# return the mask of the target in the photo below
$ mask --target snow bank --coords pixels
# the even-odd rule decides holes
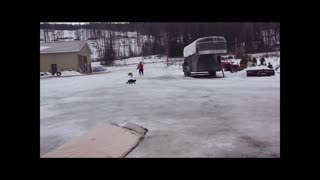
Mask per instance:
[[[166,60],[166,58],[164,57],[158,58],[154,55],[149,57],[151,57],[152,58],[148,58],[149,56],[146,56],[142,58],[143,57],[136,57],[130,58],[123,60],[117,60],[115,61],[115,65],[126,65],[124,64],[128,65],[139,64],[141,62],[145,63],[144,64],[160,62],[165,62]]]
[[[40,50],[46,49],[51,47],[45,46],[40,46]]]
[[[51,76],[51,73],[47,72],[40,72],[40,77],[46,77]]]
[[[76,71],[61,71],[61,75],[60,77],[75,76],[84,75]],[[40,78],[52,77],[52,74],[49,72],[40,72]],[[57,77],[56,74],[55,77]],[[42,77],[41,75],[42,73]]]
[[[230,62],[232,64],[240,64],[241,59],[233,59],[235,58],[231,59],[221,60],[221,62]]]
[[[101,66],[100,63],[101,62],[91,62],[91,67],[96,67]]]
[[[142,58],[141,56],[139,57],[135,57],[129,58],[122,60],[116,60],[114,61],[114,65],[118,66],[129,65],[140,64],[138,63],[143,62],[145,64],[161,62],[165,62],[166,61],[166,57],[161,57],[159,58],[155,55],[151,55],[153,56],[146,56]],[[100,62],[92,62],[91,65],[93,67],[100,66]]]
[[[280,51],[275,51],[277,52],[266,52],[260,53],[248,54],[248,56],[253,57],[259,58],[264,57],[267,55],[270,56],[280,56]]]
[[[266,66],[257,66],[253,67],[249,67],[244,70],[260,70],[267,69],[267,70],[271,69]]]
[[[61,71],[61,76],[71,76],[80,75],[84,75],[76,71]]]

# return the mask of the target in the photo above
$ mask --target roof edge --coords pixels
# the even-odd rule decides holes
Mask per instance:
[[[40,52],[40,54],[50,54],[63,53],[73,53],[78,52],[81,50],[77,50],[73,51],[64,51],[50,52]]]
[[[83,41],[85,42],[82,46],[79,51],[81,51],[82,48],[86,45],[88,45],[88,48],[90,52],[91,55],[92,53],[92,51],[90,47],[87,42],[88,41]]]

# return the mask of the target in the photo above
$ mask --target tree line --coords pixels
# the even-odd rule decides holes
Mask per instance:
[[[178,23],[154,22],[130,22],[126,23],[108,22],[90,22],[86,24],[59,24],[44,22],[40,22],[40,28],[43,32],[44,42],[49,42],[48,37],[48,32],[66,30],[75,30],[77,38],[79,39],[78,35],[80,29],[86,29],[87,34],[85,40],[96,40],[96,46],[100,58],[109,63],[119,57],[121,53],[126,57],[130,57],[140,55],[146,56],[153,55],[169,55],[169,57],[183,57],[183,48],[198,38],[208,36],[221,36],[226,37],[228,52],[235,54],[252,53],[258,52],[273,51],[279,47],[280,37],[280,23],[270,22],[253,22],[255,23],[245,22],[234,23],[228,22],[219,22],[211,23],[203,22],[199,23],[187,22]],[[124,54],[119,49],[133,38],[139,51],[134,51],[129,44],[121,49],[126,48],[129,53]],[[129,32],[136,32],[136,36],[130,37],[126,34]],[[59,34],[55,34],[53,40],[59,38]]]

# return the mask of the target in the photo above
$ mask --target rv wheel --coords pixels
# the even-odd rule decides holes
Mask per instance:
[[[216,75],[216,71],[210,71],[209,74],[210,76],[215,77]]]

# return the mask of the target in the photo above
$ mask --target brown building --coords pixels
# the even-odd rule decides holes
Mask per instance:
[[[40,72],[51,72],[52,69],[56,68],[61,71],[73,69],[74,70],[82,73],[87,72],[91,72],[91,60],[90,56],[92,52],[86,41],[68,41],[66,42],[41,43],[40,44]]]

